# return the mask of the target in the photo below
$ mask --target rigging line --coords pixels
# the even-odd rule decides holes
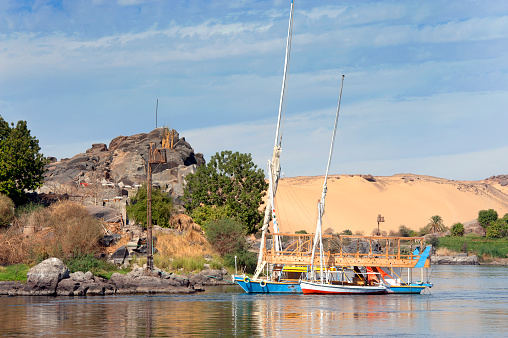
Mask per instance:
[[[296,204],[300,211],[302,211],[304,216],[306,216],[306,220],[304,221],[301,217],[297,217],[304,223],[308,222],[313,223],[315,220],[315,218],[311,217],[308,212],[304,212],[307,210],[304,206],[303,202],[296,196],[298,196],[291,185],[288,185],[289,192],[291,199],[291,200],[295,201],[295,205]],[[297,214],[300,215],[301,213]]]

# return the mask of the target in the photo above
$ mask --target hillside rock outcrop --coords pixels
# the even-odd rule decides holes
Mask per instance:
[[[172,140],[168,140],[168,131],[164,128],[158,128],[148,133],[142,133],[129,136],[118,136],[110,142],[109,147],[103,143],[96,143],[84,153],[78,154],[71,158],[49,163],[45,175],[45,184],[39,191],[43,193],[71,194],[76,192],[71,190],[86,187],[90,190],[89,185],[129,187],[140,185],[146,182],[146,166],[149,156],[149,143],[155,143],[157,149],[161,149],[164,141],[172,145],[172,149],[163,148],[168,162],[152,166],[153,182],[174,195],[180,197],[183,193],[183,179],[187,174],[195,172],[197,167],[205,163],[203,155],[195,152],[191,145],[174,130],[171,132]],[[123,194],[116,189],[110,189],[109,196],[104,196],[105,192],[100,193],[102,198],[112,198]]]

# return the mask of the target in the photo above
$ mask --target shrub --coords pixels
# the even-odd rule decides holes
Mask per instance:
[[[454,236],[463,236],[464,234],[464,227],[462,223],[456,223],[452,226],[451,230],[451,234]]]
[[[227,254],[234,254],[239,252],[246,251],[247,247],[243,225],[233,219],[224,219],[220,220],[207,222],[206,226],[206,236],[211,244],[220,255],[224,257]]]
[[[496,211],[492,209],[487,209],[489,210],[483,210],[479,211],[478,216],[478,221],[482,227],[487,228],[490,224],[498,219],[498,215]]]
[[[207,230],[206,235],[210,243],[215,249],[224,259],[225,264],[230,267],[234,267],[234,257],[237,256],[237,266],[241,267],[251,273],[255,268],[257,263],[256,254],[247,251],[248,247],[245,237],[244,228],[241,223],[236,221],[233,219],[223,219],[221,220],[207,222],[206,228]]]
[[[244,269],[246,273],[253,273],[257,265],[257,255],[254,253],[246,251],[242,251],[235,254],[229,254],[225,255],[224,260],[225,264],[230,267],[235,267],[235,255],[237,258],[237,266],[240,270]]]
[[[434,248],[438,248],[439,246],[439,237],[434,235],[433,236],[429,236],[426,240],[426,243],[433,246]]]
[[[307,231],[305,230],[299,230],[294,233],[296,234],[307,234]]]
[[[63,201],[55,204],[50,207],[51,217],[51,226],[54,230],[54,240],[50,249],[52,256],[66,258],[94,253],[98,251],[99,247],[99,241],[103,235],[103,229],[99,220],[94,218],[83,206],[73,202],[67,201]]]
[[[498,222],[494,222],[493,224],[487,227],[486,236],[487,238],[492,239],[499,238],[503,237],[503,229],[500,223]]]
[[[105,278],[110,278],[113,272],[120,272],[114,264],[100,259],[95,258],[92,254],[85,254],[83,255],[77,255],[71,258],[64,260],[65,263],[71,273],[79,271],[85,272],[90,271],[96,276],[99,276]]]
[[[347,229],[341,232],[343,233],[340,234],[345,235],[353,235],[352,231],[348,229]]]
[[[173,204],[172,199],[159,188],[152,188],[152,219],[153,223],[162,227],[169,227],[169,221],[173,212]],[[131,199],[131,204],[126,207],[127,213],[146,228],[148,222],[147,217],[147,189],[146,185],[144,185],[138,189],[136,196]]]
[[[416,231],[413,230],[409,228],[404,225],[400,225],[399,229],[398,234],[400,237],[412,237],[417,235]]]
[[[191,216],[195,223],[199,224],[204,230],[204,225],[209,221],[214,221],[219,220],[225,218],[233,218],[234,212],[229,206],[213,206],[203,205],[196,208],[192,211]]]
[[[0,227],[4,227],[10,225],[10,224],[14,218],[14,204],[12,200],[7,196],[3,194],[0,194]]]

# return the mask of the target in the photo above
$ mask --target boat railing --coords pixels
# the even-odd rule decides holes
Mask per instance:
[[[323,235],[323,252],[327,266],[363,265],[374,264],[380,266],[413,267],[420,258],[418,254],[425,246],[424,237],[396,237],[376,236],[334,235]],[[279,264],[311,264],[311,257],[313,234],[298,234],[276,233],[266,235],[265,250],[263,254],[266,261],[270,263]],[[273,236],[279,236],[282,244],[282,250],[274,250],[273,245]],[[313,263],[317,263],[318,256]]]

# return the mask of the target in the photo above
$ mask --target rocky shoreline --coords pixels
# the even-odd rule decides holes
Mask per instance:
[[[431,264],[440,265],[480,265],[477,255],[468,255],[465,253],[461,253],[463,254],[459,254],[452,256],[441,256],[433,255],[429,258],[431,258]]]
[[[16,281],[0,281],[0,296],[81,296],[127,294],[151,294],[155,293],[188,294],[204,291],[204,286],[211,285],[232,284],[227,276],[227,270],[204,270],[197,274],[188,276],[184,275],[167,274],[160,271],[149,271],[139,268],[132,271],[125,275],[118,273],[114,273],[109,280],[94,275],[89,271],[85,273],[80,271],[71,274],[62,261],[56,258],[49,258],[28,271],[26,284]]]

